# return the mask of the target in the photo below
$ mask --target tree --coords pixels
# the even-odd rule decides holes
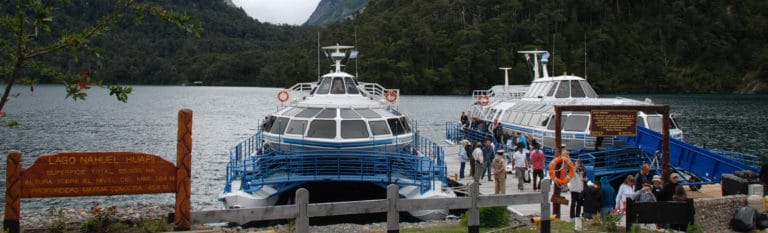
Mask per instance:
[[[118,101],[126,102],[132,88],[119,85],[104,85],[100,82],[91,82],[91,69],[85,69],[79,72],[64,69],[60,66],[52,65],[50,56],[59,53],[77,63],[80,51],[85,50],[95,56],[100,58],[100,49],[89,46],[92,39],[109,32],[111,26],[129,19],[138,24],[146,15],[154,15],[162,19],[198,36],[202,28],[200,24],[192,21],[192,17],[187,15],[168,10],[161,6],[144,2],[140,3],[133,0],[119,0],[115,2],[111,9],[103,9],[107,12],[91,25],[80,28],[67,28],[55,29],[55,12],[63,7],[73,4],[71,0],[19,0],[0,2],[0,32],[0,60],[3,64],[0,68],[0,73],[6,82],[6,86],[0,101],[0,117],[5,117],[4,109],[13,87],[17,83],[31,85],[33,89],[38,80],[27,76],[33,74],[37,76],[49,77],[63,84],[67,92],[66,98],[85,100],[87,95],[83,90],[89,89],[93,85],[108,88]],[[16,121],[10,121],[9,125],[16,125]]]

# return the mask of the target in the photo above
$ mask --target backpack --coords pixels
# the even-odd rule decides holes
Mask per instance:
[[[730,222],[731,227],[734,231],[743,232],[747,232],[756,229],[756,225],[759,213],[753,208],[748,206],[746,206],[738,209],[734,216]]]

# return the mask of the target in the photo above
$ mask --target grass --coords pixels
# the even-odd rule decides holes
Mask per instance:
[[[457,223],[433,227],[427,229],[423,228],[409,227],[400,229],[400,232],[407,233],[464,233],[468,231],[467,227]],[[480,232],[492,232],[515,233],[537,233],[541,231],[533,224],[529,224],[529,225],[513,229],[509,228],[480,228]],[[551,233],[557,233],[574,232],[574,223],[566,221],[556,220],[551,222]],[[604,227],[605,226],[591,224],[584,222],[586,228],[580,232],[607,232]],[[641,233],[647,233],[658,232],[656,231],[651,231],[643,229],[636,229]],[[615,229],[619,232],[625,232],[625,227],[619,227]]]

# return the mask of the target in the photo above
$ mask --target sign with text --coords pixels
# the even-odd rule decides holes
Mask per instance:
[[[590,135],[595,136],[636,136],[637,111],[627,110],[592,110],[591,114]]]
[[[167,161],[156,155],[131,152],[68,152],[51,155],[44,155],[38,158],[33,165],[22,172],[22,182],[21,197],[47,197],[113,195],[161,193],[175,192],[177,169],[171,162]]]

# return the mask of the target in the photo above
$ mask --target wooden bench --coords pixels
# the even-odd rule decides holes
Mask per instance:
[[[651,202],[637,203],[628,198],[627,203],[626,228],[627,232],[629,232],[632,224],[641,223],[670,224],[690,225],[694,223],[695,211],[693,199],[689,198],[686,202]]]

